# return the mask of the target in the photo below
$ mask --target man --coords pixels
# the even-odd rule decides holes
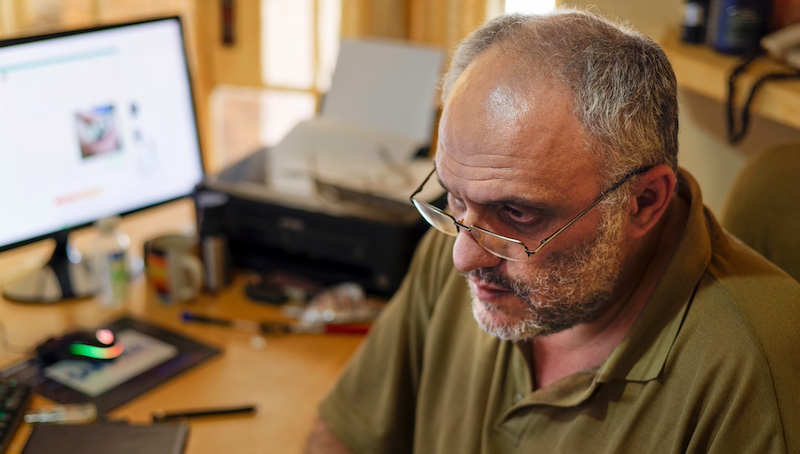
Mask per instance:
[[[448,208],[443,212],[411,196],[416,207],[434,227],[421,244],[405,282],[325,402],[308,444],[310,452],[418,452],[422,453],[585,452],[800,452],[800,355],[796,353],[800,329],[800,285],[744,245],[726,234],[703,207],[697,183],[685,172],[677,170],[677,110],[675,77],[663,51],[651,40],[586,12],[561,11],[545,16],[509,16],[490,21],[460,45],[443,85],[443,109],[434,174],[425,184],[441,184],[448,194]]]

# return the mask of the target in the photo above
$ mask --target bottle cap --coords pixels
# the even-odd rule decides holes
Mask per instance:
[[[106,232],[113,230],[117,227],[121,219],[117,214],[113,216],[106,217],[100,219],[95,222],[95,226],[101,231]]]
[[[196,201],[199,229],[202,236],[219,234],[225,232],[227,204],[228,200],[227,194],[208,191],[198,194]]]

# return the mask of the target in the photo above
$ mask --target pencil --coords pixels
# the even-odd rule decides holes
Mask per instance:
[[[249,404],[240,406],[204,408],[189,410],[181,410],[168,412],[160,410],[155,411],[152,416],[153,422],[161,422],[179,420],[191,418],[214,416],[218,416],[255,413],[257,405]]]

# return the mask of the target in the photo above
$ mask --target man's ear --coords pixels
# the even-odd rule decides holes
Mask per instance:
[[[632,183],[631,202],[629,207],[630,235],[634,238],[642,237],[651,230],[666,212],[675,190],[676,184],[676,176],[672,169],[664,164],[659,164],[638,176]]]

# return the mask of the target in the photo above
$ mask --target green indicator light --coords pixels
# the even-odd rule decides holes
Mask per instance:
[[[123,349],[122,345],[116,345],[112,347],[100,347],[82,344],[71,345],[70,348],[71,353],[77,355],[95,359],[112,359],[117,357],[122,353]]]

